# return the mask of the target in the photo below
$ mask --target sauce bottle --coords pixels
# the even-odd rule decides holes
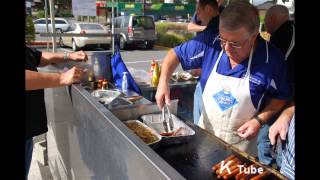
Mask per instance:
[[[154,68],[152,77],[151,82],[151,86],[157,87],[156,86],[158,85],[160,76],[160,71],[158,63],[156,61]]]

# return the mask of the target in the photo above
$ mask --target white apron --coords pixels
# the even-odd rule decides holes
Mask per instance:
[[[200,117],[199,126],[211,132],[215,135],[223,140],[252,155],[257,156],[257,141],[256,137],[249,141],[237,135],[237,129],[247,121],[251,119],[257,111],[254,106],[251,100],[250,90],[249,86],[250,70],[253,53],[253,47],[250,53],[247,71],[243,78],[238,78],[217,74],[217,68],[224,50],[221,51],[212,71],[208,79],[202,96],[204,105],[201,116]],[[268,62],[268,46],[266,43],[267,57]]]

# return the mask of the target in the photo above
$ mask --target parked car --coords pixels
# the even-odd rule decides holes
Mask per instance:
[[[150,16],[144,15],[139,16],[133,15],[129,16],[120,16],[115,18],[114,31],[115,33],[120,34],[120,48],[122,49],[126,49],[129,45],[136,44],[144,44],[147,49],[152,49],[154,45],[154,43],[156,39],[156,35],[154,19]]]
[[[98,23],[87,23],[80,22],[72,24],[69,31],[65,32],[66,34],[70,33],[83,34],[88,34],[92,33],[99,34],[106,34],[105,38],[100,36],[94,37],[86,37],[66,36],[61,36],[59,40],[59,43],[61,47],[66,46],[71,47],[75,51],[81,48],[88,46],[96,46],[100,47],[100,46],[106,49],[110,49],[111,39],[111,32],[105,27]]]
[[[62,18],[55,18],[55,28],[57,33],[61,32],[65,32],[68,31],[71,25],[70,24],[66,19]],[[35,32],[37,33],[41,33],[46,32],[46,20],[45,18],[41,18],[33,21],[34,22]],[[50,33],[52,31],[52,27],[51,20],[52,19],[48,18],[48,28]]]

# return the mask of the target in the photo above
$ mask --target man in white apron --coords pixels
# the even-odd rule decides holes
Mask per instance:
[[[183,70],[193,69],[201,67],[202,71],[200,82],[203,88],[203,92],[202,96],[204,104],[204,108],[200,120],[199,125],[223,140],[253,155],[256,155],[257,149],[255,139],[260,127],[265,123],[277,112],[283,107],[290,94],[290,88],[286,79],[286,67],[284,61],[284,57],[277,48],[269,46],[263,39],[258,36],[259,32],[259,19],[257,9],[250,4],[242,1],[236,1],[227,6],[220,16],[219,31],[219,35],[215,40],[213,46],[205,46],[199,42],[191,40],[176,47],[167,54],[163,61],[162,67],[162,71],[156,95],[156,99],[159,107],[162,108],[165,103],[170,104],[170,91],[168,83],[172,73],[180,62]],[[269,104],[257,114],[262,101],[263,103],[265,93],[269,95]]]

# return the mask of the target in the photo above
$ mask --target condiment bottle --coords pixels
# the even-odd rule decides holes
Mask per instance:
[[[122,92],[126,93],[128,89],[128,85],[127,74],[129,72],[123,72],[122,85]]]
[[[156,63],[154,59],[153,59],[151,63],[150,69],[149,72],[149,76],[152,77],[153,75],[154,67]]]
[[[151,81],[151,86],[157,86],[159,82],[160,75],[159,66],[157,62],[156,61],[155,66],[153,72],[152,78]]]
[[[102,89],[107,89],[108,87],[108,83],[106,79],[105,78],[102,82],[101,90]]]

